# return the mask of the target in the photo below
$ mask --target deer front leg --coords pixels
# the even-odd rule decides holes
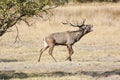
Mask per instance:
[[[66,60],[70,59],[68,60],[71,61],[72,61],[71,57],[74,52],[72,46],[73,45],[67,45],[67,49],[68,49],[69,56]]]

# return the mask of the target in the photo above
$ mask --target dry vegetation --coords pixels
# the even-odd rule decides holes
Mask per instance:
[[[72,5],[61,7],[59,7],[52,11],[54,15],[50,18],[50,21],[43,22],[38,18],[34,18],[29,20],[29,22],[34,23],[34,25],[30,27],[26,27],[28,26],[23,22],[19,23],[18,26],[23,28],[19,28],[20,35],[21,41],[15,44],[12,43],[14,43],[14,39],[16,35],[15,27],[12,28],[13,32],[6,33],[5,35],[0,38],[0,79],[2,76],[6,76],[6,78],[13,80],[21,80],[19,79],[28,80],[120,80],[120,26],[120,3],[88,3],[86,4]],[[47,53],[47,50],[42,56],[41,63],[37,63],[37,61],[39,54],[39,49],[42,48],[43,44],[42,40],[44,36],[50,33],[56,32],[60,32],[70,30],[76,30],[76,28],[75,28],[61,24],[61,22],[67,19],[75,18],[76,19],[81,18],[79,17],[87,19],[86,20],[86,24],[93,24],[94,26],[93,32],[88,34],[85,36],[76,44],[73,46],[75,52],[72,57],[73,61],[72,62],[66,61],[64,61],[68,55],[66,48],[67,47],[60,47],[62,46],[55,47],[53,54],[57,60],[59,62],[55,63],[53,60]]]

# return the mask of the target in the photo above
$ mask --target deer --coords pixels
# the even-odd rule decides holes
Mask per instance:
[[[60,32],[49,34],[48,36],[44,37],[43,41],[44,43],[44,47],[40,50],[40,54],[39,57],[38,62],[40,62],[41,56],[44,51],[48,49],[46,48],[49,48],[49,52],[48,50],[49,55],[53,58],[55,62],[57,62],[53,55],[52,56],[53,49],[54,47],[59,45],[66,46],[68,50],[69,55],[66,60],[72,61],[71,57],[74,52],[72,46],[77,42],[85,35],[88,33],[92,32],[93,31],[92,29],[93,25],[88,24],[84,24],[85,22],[85,18],[83,21],[83,18],[81,22],[77,21],[71,21],[73,22],[69,21],[62,22],[62,24],[71,26],[76,27],[80,28],[74,31],[70,31]]]

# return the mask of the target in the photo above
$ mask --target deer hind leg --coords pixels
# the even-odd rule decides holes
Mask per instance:
[[[40,51],[40,55],[38,61],[39,62],[40,62],[41,56],[44,51],[48,48],[48,46],[45,40],[44,42],[44,49],[43,47]]]
[[[50,47],[49,45],[49,52],[50,56],[54,59],[55,62],[57,62],[53,55],[52,54],[54,46],[55,45],[51,45]]]
[[[74,52],[72,46],[71,45],[67,45],[67,49],[68,49],[69,56],[66,60],[70,59],[68,60],[71,61],[72,61],[71,57]]]

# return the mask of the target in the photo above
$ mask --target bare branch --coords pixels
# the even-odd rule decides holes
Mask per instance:
[[[33,25],[31,24],[25,19],[20,19],[23,21],[27,24],[28,27]]]
[[[15,38],[14,45],[17,41],[21,41],[19,35],[19,31],[17,25],[15,25],[17,33]]]

